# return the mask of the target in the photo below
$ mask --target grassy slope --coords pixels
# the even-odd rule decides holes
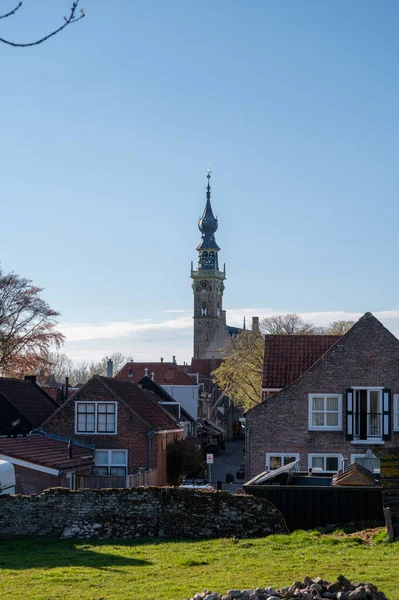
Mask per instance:
[[[371,581],[386,593],[390,600],[399,600],[397,585],[399,569],[399,542],[364,546],[359,539],[320,535],[314,532],[296,532],[288,536],[271,536],[263,539],[245,540],[228,539],[197,541],[164,541],[158,540],[87,543],[83,541],[34,539],[1,541],[0,546],[0,597],[15,600],[161,600],[181,600],[204,588],[222,592],[232,587],[242,588],[268,585],[283,586],[307,575],[320,576],[332,581],[340,572],[353,580]]]

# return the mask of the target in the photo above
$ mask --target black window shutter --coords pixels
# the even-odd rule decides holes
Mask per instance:
[[[392,410],[391,403],[392,405],[391,396],[391,390],[386,388],[383,391],[383,400],[382,423],[382,439],[386,441],[391,440],[391,418]]]
[[[354,434],[354,391],[351,389],[347,389],[346,392],[346,440],[353,440]]]

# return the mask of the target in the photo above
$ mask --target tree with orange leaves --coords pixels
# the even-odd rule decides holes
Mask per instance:
[[[54,310],[39,296],[43,289],[33,285],[33,282],[14,273],[5,274],[0,268],[0,376],[21,376],[27,373],[45,373],[49,366],[49,354],[52,349],[60,347],[64,340],[63,334],[57,330],[57,318],[60,314]]]

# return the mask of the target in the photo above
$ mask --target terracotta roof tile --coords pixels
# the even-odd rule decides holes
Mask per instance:
[[[64,470],[77,468],[92,465],[94,450],[75,445],[73,447],[73,459],[68,459],[68,443],[38,435],[32,435],[27,437],[5,438],[0,438],[0,454],[51,468]]]
[[[264,366],[263,375],[263,388],[269,389],[282,388],[290,384],[301,376],[306,371],[334,345],[342,336],[330,335],[265,335],[265,342]]]
[[[194,379],[180,369],[176,363],[158,362],[137,362],[133,361],[127,363],[119,372],[116,376],[116,379],[121,380],[126,380],[132,382],[138,382],[146,373],[145,369],[148,369],[147,373],[150,378],[152,373],[154,373],[155,381],[160,385],[185,385],[189,386],[196,385]]]

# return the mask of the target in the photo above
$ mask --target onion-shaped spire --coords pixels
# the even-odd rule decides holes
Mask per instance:
[[[198,227],[202,234],[202,240],[196,250],[205,249],[221,249],[217,246],[214,235],[218,228],[218,220],[214,215],[212,209],[210,200],[211,196],[211,191],[210,182],[211,172],[208,164],[208,171],[207,176],[208,182],[206,190],[206,196],[207,200],[204,212],[198,223]]]

